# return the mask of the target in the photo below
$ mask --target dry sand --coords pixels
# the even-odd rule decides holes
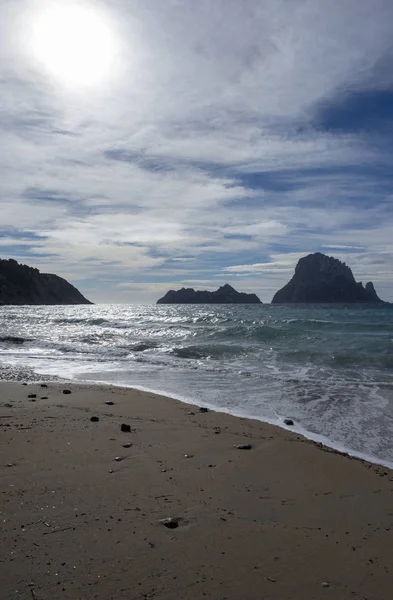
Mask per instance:
[[[202,413],[195,407],[140,391],[94,386],[48,384],[48,390],[38,385],[2,384],[0,388],[1,491],[0,514],[2,526],[0,600],[58,600],[135,600],[139,599],[290,600],[348,599],[389,600],[393,597],[393,472],[322,448],[295,434],[262,423],[212,412]],[[179,528],[169,529],[159,522],[166,517],[179,518]],[[252,450],[238,450],[233,445],[251,442]],[[131,433],[120,432],[121,423],[131,424]],[[38,394],[34,403],[27,398],[30,393]],[[62,393],[65,386],[73,392],[67,396]],[[99,422],[91,422],[91,416],[99,416]]]

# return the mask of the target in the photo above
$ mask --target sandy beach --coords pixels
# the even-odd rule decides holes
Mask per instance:
[[[392,596],[393,473],[387,469],[331,451],[290,432],[263,423],[208,411],[149,393],[126,389],[57,383],[40,384],[2,383],[0,389],[1,496],[0,511],[2,527],[0,595],[3,600],[137,600],[141,599],[288,600],[350,599],[389,600]],[[160,521],[172,517],[177,528],[170,528]],[[251,450],[237,449],[238,444],[252,444]],[[130,432],[121,431],[122,423],[130,426]]]

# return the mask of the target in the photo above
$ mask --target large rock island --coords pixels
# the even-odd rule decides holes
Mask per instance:
[[[335,258],[327,256],[321,253],[314,253],[300,259],[295,269],[295,274],[287,284],[274,295],[271,303],[380,303],[384,303],[377,295],[372,282],[368,282],[364,288],[362,282],[356,282],[351,270],[346,264]]]
[[[38,269],[23,265],[12,259],[6,260],[0,259],[0,305],[55,305],[78,304],[92,304],[72,285],[64,279],[56,275],[52,274],[41,273]]]
[[[172,290],[168,291],[165,295],[157,301],[157,304],[261,304],[260,299],[254,293],[249,294],[236,291],[230,284],[226,284],[214,292],[204,291],[197,291],[192,288],[182,288],[176,291]]]

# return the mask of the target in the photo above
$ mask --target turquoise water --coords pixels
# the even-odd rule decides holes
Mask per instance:
[[[13,376],[29,368],[35,373],[86,381],[101,381],[159,391],[177,398],[233,413],[281,424],[284,417],[294,418],[296,430],[340,448],[371,457],[376,461],[393,465],[393,310],[389,307],[302,305],[294,306],[250,305],[102,306],[35,307],[1,307],[0,360],[4,367],[12,367]],[[8,339],[12,335],[26,341]]]

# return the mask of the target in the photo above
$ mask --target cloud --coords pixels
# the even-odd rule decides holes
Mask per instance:
[[[393,139],[391,100],[393,88],[391,33],[393,6],[389,0],[332,0],[279,0],[217,1],[160,0],[109,0],[99,5],[118,39],[117,61],[111,79],[93,88],[70,90],[48,76],[36,62],[28,33],[47,0],[4,1],[0,7],[0,162],[3,174],[0,195],[2,234],[0,249],[6,255],[70,278],[91,290],[95,301],[123,300],[156,300],[157,284],[163,290],[189,279],[213,287],[226,274],[268,300],[284,281],[300,256],[319,249],[347,259],[357,278],[373,278],[393,300],[392,267],[393,261],[390,146]]]

